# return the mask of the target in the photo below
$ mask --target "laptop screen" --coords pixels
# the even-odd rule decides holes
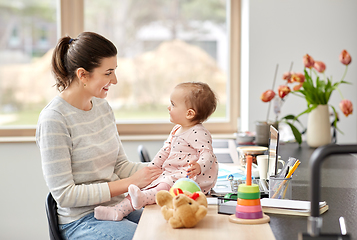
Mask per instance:
[[[274,164],[271,166],[267,166],[270,168],[267,168],[273,170],[274,175],[277,175],[277,170],[278,154],[279,138],[279,134],[278,130],[271,125],[270,127],[270,131],[269,150],[269,160],[273,158],[276,161],[269,161],[269,165],[270,163]]]

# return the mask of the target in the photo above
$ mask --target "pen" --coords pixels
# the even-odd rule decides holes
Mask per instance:
[[[295,171],[300,164],[301,163],[298,159],[292,168],[289,172],[286,178],[290,178],[291,176]]]
[[[283,197],[284,199],[288,188],[288,186],[290,182],[288,182],[286,187],[285,188],[284,192],[283,193]],[[300,161],[298,160],[299,161],[294,171],[295,171],[298,166],[300,165]],[[291,177],[294,173],[293,171],[291,174]]]
[[[285,179],[287,175],[288,175],[290,167],[288,165],[287,170],[284,177]]]

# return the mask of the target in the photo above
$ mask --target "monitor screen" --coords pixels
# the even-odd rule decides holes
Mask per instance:
[[[273,165],[268,167],[270,173],[274,173],[274,175],[277,175],[277,170],[278,154],[279,138],[279,134],[278,130],[271,125],[270,128],[269,148],[269,164],[273,163],[271,164]],[[275,159],[272,161],[270,160]]]

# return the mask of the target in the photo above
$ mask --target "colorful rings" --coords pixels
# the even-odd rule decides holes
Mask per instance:
[[[237,218],[244,219],[256,219],[263,218],[263,214],[262,211],[249,213],[242,212],[238,212],[236,211],[235,215]]]
[[[246,199],[242,199],[238,198],[237,203],[238,205],[251,206],[257,205],[261,205],[260,200],[261,199],[251,199],[253,200]]]
[[[236,211],[239,212],[257,212],[262,211],[261,205],[249,206],[237,205],[236,207]]]

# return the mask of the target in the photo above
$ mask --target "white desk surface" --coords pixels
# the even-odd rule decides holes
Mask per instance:
[[[196,240],[200,239],[211,240],[224,239],[251,240],[262,239],[266,240],[275,239],[275,238],[271,229],[269,223],[253,225],[236,224],[229,222],[229,215],[217,214],[217,205],[208,205],[208,214],[193,228],[172,229],[163,217],[160,210],[160,206],[156,205],[147,205],[144,210],[133,239],[136,240],[143,240],[147,239],[154,240],[166,240],[171,239],[175,240],[190,239]]]

